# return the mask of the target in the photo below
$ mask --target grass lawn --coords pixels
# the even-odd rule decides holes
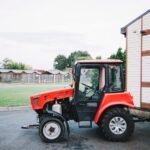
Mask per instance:
[[[4,84],[0,83],[0,107],[17,106],[26,106],[30,105],[30,101],[29,97],[34,94],[45,91],[49,91],[55,89],[63,88],[65,86],[70,85],[66,83],[67,84]]]

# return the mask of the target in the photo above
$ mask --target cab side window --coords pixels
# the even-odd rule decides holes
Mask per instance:
[[[121,74],[121,70],[120,65],[109,65],[109,87],[108,88],[110,92],[114,92],[121,91],[123,90],[122,85]]]

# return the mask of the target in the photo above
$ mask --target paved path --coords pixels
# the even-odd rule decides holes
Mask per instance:
[[[71,132],[69,140],[67,142],[66,140],[60,143],[49,144],[43,143],[39,137],[37,129],[22,130],[20,127],[25,124],[29,124],[36,123],[36,114],[31,110],[24,110],[22,111],[18,111],[0,112],[0,150],[64,150],[110,150],[108,149],[115,150],[146,150],[150,149],[150,123],[140,123],[136,124],[136,126],[134,134],[131,139],[127,142],[122,142],[124,143],[118,142],[109,142],[104,140],[99,133],[98,127],[96,126],[90,129],[79,129],[76,123],[72,122],[68,123],[70,124]]]

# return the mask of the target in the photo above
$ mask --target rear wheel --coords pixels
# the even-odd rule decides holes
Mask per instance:
[[[116,141],[126,141],[132,134],[134,130],[134,123],[132,117],[125,109],[117,107],[113,107],[115,108],[109,108],[111,109],[107,110],[105,114],[104,114],[102,119],[101,122],[102,133],[107,140]]]
[[[41,121],[39,128],[39,134],[41,138],[43,141],[48,143],[60,141],[63,138],[65,129],[64,125],[62,121],[56,118],[52,117],[45,117],[47,118],[43,118]]]

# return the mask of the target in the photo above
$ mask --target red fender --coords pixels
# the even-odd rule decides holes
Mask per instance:
[[[108,108],[113,106],[120,105],[126,106],[132,108],[134,108],[135,107],[133,102],[133,98],[130,94],[129,92],[125,92],[121,93],[106,93],[103,98],[100,105],[99,105],[98,109],[94,118],[94,122],[97,123],[98,123],[99,119],[102,115],[104,111]]]

